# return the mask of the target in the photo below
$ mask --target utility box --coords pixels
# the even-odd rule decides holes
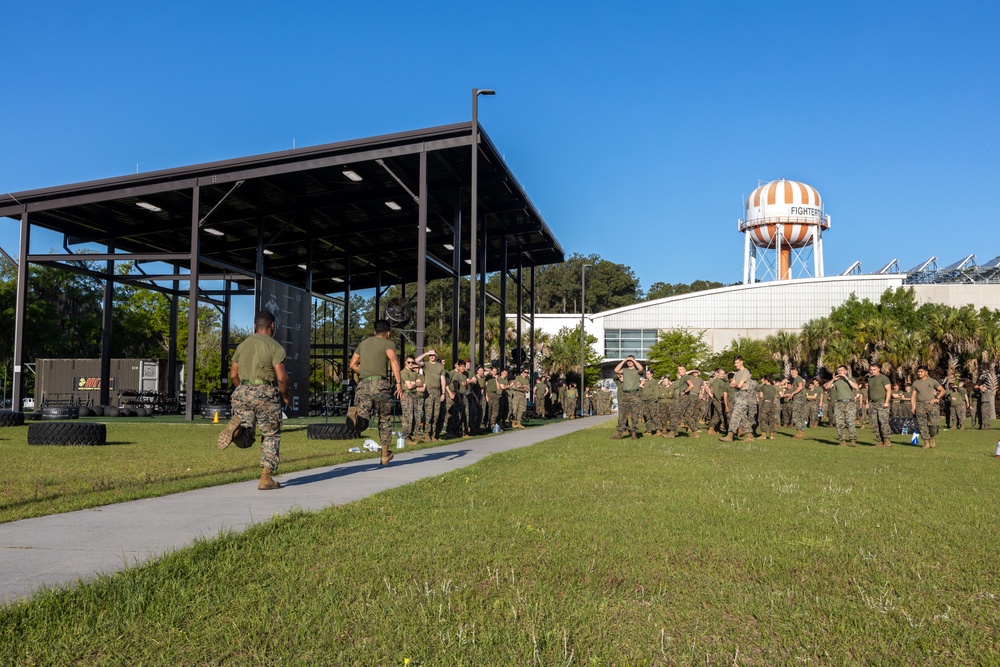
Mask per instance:
[[[38,406],[53,405],[95,405],[99,403],[101,390],[101,359],[37,359],[35,365],[36,376],[35,389],[35,401]],[[116,405],[121,394],[133,395],[141,394],[166,396],[168,379],[168,366],[166,360],[148,359],[114,359],[110,361],[109,394],[109,403]],[[182,390],[183,364],[177,364],[178,392]]]

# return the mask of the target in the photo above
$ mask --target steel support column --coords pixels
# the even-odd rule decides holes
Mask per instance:
[[[506,329],[508,325],[507,318],[507,297],[508,261],[507,253],[508,245],[508,240],[505,233],[502,238],[502,261],[500,269],[501,280],[500,287],[501,314],[499,356],[500,370],[507,368]]]
[[[417,281],[417,288],[416,355],[423,354],[425,343],[427,244],[426,227],[427,219],[427,151],[421,151],[419,158],[418,213]]]
[[[167,392],[170,397],[178,397],[177,356],[178,318],[179,310],[179,281],[173,281],[173,291],[170,302],[169,311],[170,328],[167,355]]]
[[[452,343],[451,360],[453,364],[458,358],[458,349],[460,329],[460,296],[461,258],[461,197],[458,193],[456,204],[453,229],[453,252],[452,267],[454,271],[453,282],[452,327]]]
[[[113,260],[109,259],[105,264],[105,269],[102,322],[102,335],[100,369],[101,382],[99,394],[100,405],[105,406],[110,405],[110,385],[111,359],[112,355],[111,346],[113,319],[113,281],[115,266]],[[113,244],[108,244],[107,249],[109,254],[114,254],[115,250]]]
[[[22,406],[24,342],[24,332],[26,317],[26,303],[28,276],[28,262],[30,230],[29,214],[25,205],[21,214],[21,223],[19,253],[17,268],[17,285],[15,301],[14,343],[13,358],[12,397],[12,409],[20,410]],[[40,410],[42,397],[37,397],[35,410]]]
[[[187,359],[186,368],[186,382],[185,419],[191,422],[194,417],[195,371],[197,344],[199,263],[200,253],[199,227],[200,213],[200,187],[196,185],[192,190],[191,228],[190,235],[190,270]]]

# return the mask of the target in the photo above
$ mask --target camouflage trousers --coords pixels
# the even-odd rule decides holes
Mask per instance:
[[[685,417],[685,421],[692,430],[700,430],[700,423],[707,413],[707,402],[698,397],[692,397],[688,411]]]
[[[659,415],[658,422],[661,429],[669,431],[674,430],[673,413],[673,401],[658,402]]]
[[[742,390],[736,392],[734,403],[729,423],[729,432],[735,434],[740,428],[746,433],[752,433],[754,426],[750,411],[753,404],[753,399],[750,391]]]
[[[423,419],[423,411],[424,393],[408,393],[404,392],[401,401],[402,421],[401,432],[404,437],[408,437],[414,434],[422,434],[421,423]]]
[[[758,407],[758,421],[761,433],[763,434],[774,433],[776,426],[776,406],[774,400],[762,400]]]
[[[459,393],[455,393],[453,398],[450,394],[446,396],[446,423],[445,430],[447,434],[453,437],[459,437],[463,434],[466,427],[466,418],[465,397]]]
[[[675,430],[680,428],[681,424],[686,424],[690,427],[691,426],[686,420],[690,411],[692,399],[689,394],[680,393],[674,400],[673,426]]]
[[[727,422],[724,408],[721,400],[713,397],[710,402],[709,409],[708,425],[709,429],[713,428],[717,431],[722,432],[726,431]]]
[[[380,444],[385,445],[391,444],[392,432],[392,420],[393,402],[388,381],[383,378],[377,379],[363,379],[359,382],[355,392],[355,401],[358,408],[358,416],[371,422],[373,416],[378,416],[378,429]]]
[[[966,417],[967,409],[964,403],[953,404],[950,405],[950,421],[953,428],[964,428]]]
[[[654,398],[653,400],[641,400],[642,415],[645,426],[645,432],[655,431],[660,429],[658,404]]]
[[[806,419],[808,427],[817,427],[819,423],[819,404],[818,400],[813,400],[811,401],[807,400],[806,405]]]
[[[917,420],[918,426],[918,431],[921,437],[925,438],[937,436],[940,420],[939,407],[937,403],[932,403],[928,401],[917,401],[914,415]]]
[[[499,422],[500,393],[488,393],[483,406],[485,415],[485,423],[487,428],[490,429]]]
[[[797,430],[804,430],[807,416],[807,409],[805,397],[800,398],[801,392],[791,400],[791,425]]]
[[[474,394],[470,393],[464,396],[466,422],[468,431],[472,433],[478,433],[482,417],[479,402]]]
[[[856,403],[853,401],[843,401],[837,400],[833,402],[833,420],[837,430],[839,439],[843,442],[845,439],[856,440]],[[847,433],[848,438],[845,438],[845,429]]]
[[[512,422],[520,422],[522,419],[527,409],[527,394],[522,391],[513,391],[510,396],[510,409],[509,420]]]
[[[631,392],[621,391],[619,396],[618,415],[617,433],[622,434],[628,431],[634,433],[638,433],[638,419],[641,413],[641,400],[638,395],[638,392]]]
[[[426,435],[436,437],[439,433],[442,410],[444,403],[441,399],[442,393],[440,389],[432,389],[428,388],[424,404],[424,431]]]
[[[275,471],[278,467],[280,458],[281,414],[282,403],[279,390],[275,386],[240,384],[233,392],[231,402],[234,414],[239,416],[243,428],[243,444],[249,446],[256,439],[255,428],[259,429],[262,438],[260,467]]]
[[[890,411],[889,407],[883,407],[883,402],[875,401],[870,403],[869,407],[870,415],[870,422],[876,439],[879,443],[890,439],[892,433],[889,421],[890,417]]]

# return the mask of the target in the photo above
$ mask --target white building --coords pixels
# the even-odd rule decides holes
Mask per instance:
[[[931,302],[956,307],[972,304],[975,308],[1000,309],[1000,257],[982,266],[975,266],[973,255],[939,271],[931,259],[922,265],[920,272],[847,275],[743,284],[664,298],[586,315],[585,324],[587,332],[599,339],[594,348],[608,361],[617,361],[631,354],[641,359],[647,358],[648,350],[661,330],[682,329],[704,334],[704,340],[714,352],[720,352],[738,338],[761,339],[781,330],[798,333],[807,321],[827,316],[852,295],[877,303],[886,290],[905,286],[914,288],[917,305]],[[562,327],[575,328],[580,324],[581,314],[535,314],[538,331],[556,335]]]

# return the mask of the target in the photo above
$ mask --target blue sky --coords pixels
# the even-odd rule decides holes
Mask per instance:
[[[735,228],[746,196],[760,183],[780,177],[802,181],[819,189],[834,224],[824,238],[826,272],[838,274],[857,259],[870,272],[896,257],[905,270],[936,254],[940,267],[975,252],[981,264],[999,255],[1000,145],[1000,2],[857,2],[818,3],[680,2],[273,2],[40,2],[7,2],[3,14],[8,37],[0,64],[0,193],[32,189],[465,121],[470,117],[471,88],[494,88],[498,95],[480,100],[480,121],[568,254],[594,254],[633,267],[645,290],[653,282],[740,281],[744,238]],[[1,219],[0,245],[15,255],[17,222]],[[62,240],[39,237],[35,242],[58,248]]]

